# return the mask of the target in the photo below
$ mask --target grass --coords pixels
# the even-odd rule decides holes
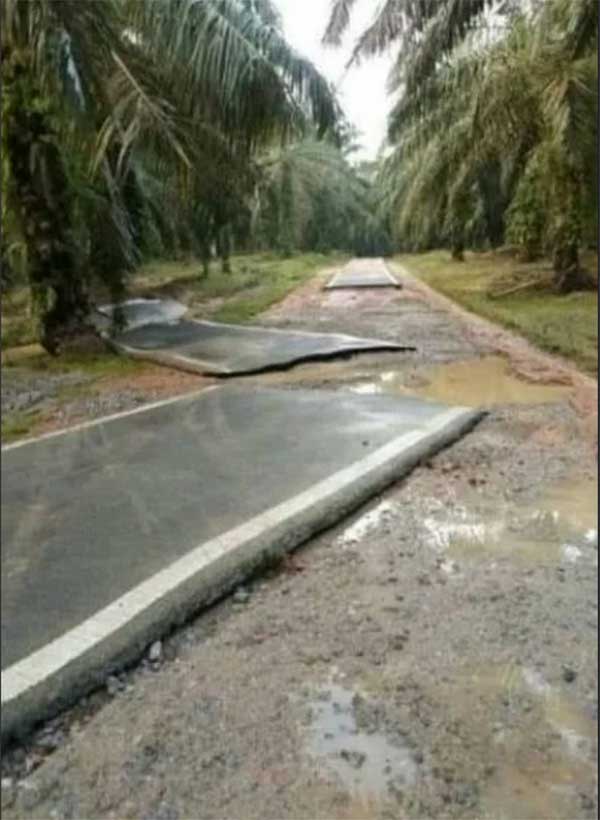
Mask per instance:
[[[44,414],[39,411],[19,411],[8,414],[9,413],[2,413],[1,432],[2,443],[6,444],[35,433],[40,422],[44,421]]]
[[[282,299],[291,291],[309,280],[321,268],[342,263],[347,258],[341,255],[303,254],[287,258],[282,258],[270,253],[238,255],[232,258],[232,273],[223,275],[215,264],[209,276],[202,279],[200,263],[194,260],[186,263],[166,262],[154,262],[141,268],[132,283],[132,292],[139,296],[168,296],[181,299],[188,304],[194,315],[229,322],[249,322],[260,313]]]
[[[434,251],[421,254],[402,255],[394,258],[424,282],[469,310],[519,333],[542,349],[568,358],[584,371],[593,375],[597,375],[598,351],[597,293],[588,291],[561,295],[554,294],[550,288],[523,291],[501,297],[489,295],[497,290],[500,283],[527,281],[537,276],[549,278],[548,262],[521,264],[511,256],[489,253],[468,253],[464,263],[452,261],[448,252]],[[597,278],[597,255],[586,254],[583,265]]]
[[[79,372],[95,380],[121,377],[136,374],[152,365],[107,351],[106,353],[82,353],[76,354],[66,353],[57,357],[51,356],[40,347],[36,345],[28,348],[28,355],[10,355],[24,350],[18,348],[13,351],[9,350],[3,356],[3,366],[8,368],[15,367],[22,367],[32,372],[55,374],[59,375],[68,373]]]
[[[2,355],[2,368],[24,368],[32,372],[55,374],[71,373],[77,371],[96,379],[124,376],[140,372],[140,368],[146,367],[144,363],[108,352],[104,353],[66,353],[58,357],[49,356],[38,344],[5,350]]]

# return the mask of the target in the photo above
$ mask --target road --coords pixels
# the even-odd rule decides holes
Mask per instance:
[[[307,543],[296,555],[177,631],[143,663],[43,730],[3,762],[3,805],[6,818],[222,818],[274,820],[348,818],[591,818],[596,816],[597,606],[596,462],[588,412],[591,386],[497,329],[489,333],[450,310],[419,285],[405,281],[403,289],[326,291],[315,281],[260,318],[260,325],[356,334],[416,345],[417,352],[376,354],[243,380],[293,390],[340,390],[356,394],[407,393],[457,402],[480,395],[490,414],[471,434],[427,462],[351,518]]]

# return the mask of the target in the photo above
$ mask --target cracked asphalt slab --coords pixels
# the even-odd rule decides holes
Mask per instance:
[[[329,359],[366,352],[413,351],[412,346],[384,340],[360,338],[347,334],[289,331],[252,325],[246,326],[181,318],[173,322],[150,321],[112,336],[109,341],[117,350],[137,357],[204,374],[232,377],[288,367],[301,362]]]
[[[291,391],[246,385],[215,388],[69,431],[5,448],[2,463],[2,685],[2,734],[16,730],[61,703],[93,681],[102,680],[124,652],[181,620],[181,608],[196,609],[218,597],[269,549],[290,549],[427,455],[468,430],[479,414],[409,397],[366,397],[323,391]]]
[[[578,376],[565,393],[493,401],[486,418],[469,435],[427,461],[355,515],[307,543],[300,551],[163,640],[161,662],[148,659],[4,755],[2,797],[5,816],[13,818],[280,818],[499,819],[597,817],[597,464],[587,402],[573,401]],[[401,338],[419,348],[415,353],[303,366],[287,373],[253,377],[249,380],[296,390],[361,390],[374,384],[419,391],[432,366],[481,360],[497,353],[502,340],[474,330],[419,289],[323,292],[317,281],[260,318],[263,324]],[[529,346],[501,346],[514,374],[527,364],[530,372],[543,373]],[[554,389],[553,372],[546,365],[539,386]],[[558,386],[570,385],[562,365],[555,370]]]

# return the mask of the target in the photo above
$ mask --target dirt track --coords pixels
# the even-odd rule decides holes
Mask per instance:
[[[458,314],[420,284],[410,283],[403,291],[321,292],[318,279],[261,318],[259,322],[380,337],[418,346],[416,354],[385,354],[299,368],[259,379],[271,383],[368,391],[412,391],[460,402],[479,393],[491,412],[473,433],[419,469],[353,518],[309,543],[287,562],[164,641],[160,657],[109,683],[110,693],[99,693],[3,760],[2,800],[5,818],[214,818],[270,820],[349,818],[591,818],[596,816],[597,624],[596,440],[593,412],[594,383],[505,333]]]

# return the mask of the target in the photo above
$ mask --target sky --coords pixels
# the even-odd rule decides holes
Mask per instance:
[[[385,136],[387,115],[391,106],[385,91],[386,79],[391,63],[391,57],[387,55],[362,61],[360,65],[345,72],[345,65],[351,53],[353,44],[358,36],[370,22],[376,5],[372,0],[360,0],[356,3],[350,29],[340,48],[325,47],[320,43],[328,21],[331,0],[274,0],[282,15],[286,38],[296,50],[312,61],[327,78],[337,86],[341,103],[348,118],[361,132],[362,151],[353,156],[355,160],[374,159],[378,149]]]

